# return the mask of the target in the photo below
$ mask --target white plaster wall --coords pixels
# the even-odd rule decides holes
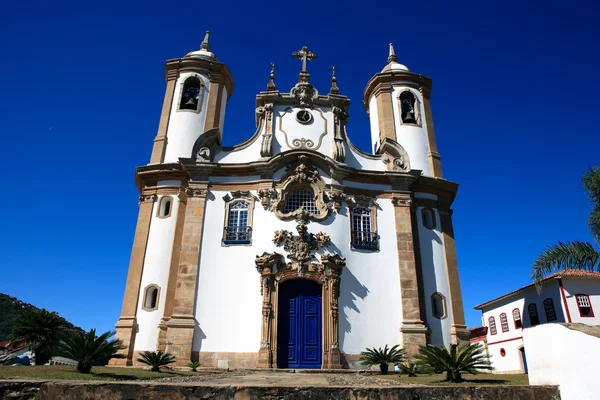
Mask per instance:
[[[181,185],[181,181],[177,180],[162,180],[157,182],[157,187],[180,186]]]
[[[372,154],[375,154],[375,150],[380,144],[379,135],[380,137],[380,132],[378,116],[377,102],[375,96],[371,96],[369,103],[369,116],[371,132],[371,150]]]
[[[529,372],[529,384],[534,385],[559,385],[562,400],[593,400],[600,399],[600,384],[598,364],[600,357],[600,338],[569,329],[559,324],[547,324],[525,329],[523,333]]]
[[[359,169],[367,170],[382,171],[387,171],[387,165],[383,163],[381,158],[368,158],[363,155],[352,145],[351,146],[349,140],[347,137],[346,150],[346,158],[345,163],[351,167]]]
[[[419,100],[420,112],[422,123],[421,127],[402,124],[401,119],[401,108],[398,96],[408,87],[394,84],[392,92],[392,102],[394,117],[394,121],[396,133],[396,140],[407,152],[409,156],[412,169],[423,170],[423,175],[432,176],[428,157],[429,149],[426,132],[426,126],[421,94],[416,90],[410,89],[413,95]]]
[[[311,147],[307,147],[308,150],[316,151],[325,155],[331,158],[332,153],[333,131],[334,118],[332,113],[329,108],[315,109],[296,107],[292,108],[285,106],[275,106],[273,114],[275,120],[275,133],[273,143],[273,154],[276,154],[287,151],[297,149],[299,146],[292,142],[296,139],[303,139],[310,140],[315,144]],[[299,123],[296,119],[297,112],[302,110],[310,112],[313,118],[312,122],[306,125]],[[324,132],[327,133],[321,138]]]
[[[213,176],[209,177],[209,181],[212,182],[219,182],[223,183],[236,182],[246,181],[245,182],[257,181],[261,178],[260,177],[259,175],[251,175],[247,176]]]
[[[148,350],[152,351],[156,350],[158,334],[158,326],[164,313],[164,309],[173,242],[179,202],[177,196],[170,196],[173,197],[171,215],[167,218],[160,218],[156,216],[161,197],[154,203],[145,257],[138,303],[137,320],[139,327],[135,342],[134,350],[139,351]],[[146,311],[142,309],[145,289],[150,284],[157,284],[160,288],[158,308],[152,311]]]
[[[423,225],[422,212],[423,207],[419,207],[416,214],[418,230],[418,239],[421,259],[423,282],[424,296],[426,311],[427,324],[431,331],[431,338],[432,344],[439,346],[443,345],[448,347],[451,343],[451,338],[450,331],[452,323],[452,313],[450,307],[450,300],[449,285],[446,266],[444,246],[442,240],[441,223],[437,209],[433,209],[436,222],[435,229],[431,230],[427,228]],[[447,318],[441,319],[433,316],[431,296],[437,292],[442,293],[446,300],[446,308]]]
[[[515,308],[519,309],[522,320],[523,327],[527,328],[531,326],[528,310],[528,304],[536,303],[540,324],[548,323],[542,302],[547,298],[552,298],[558,322],[566,321],[565,315],[562,305],[562,301],[557,280],[550,280],[545,283],[542,293],[538,295],[533,285],[519,291],[513,295],[492,304],[483,308],[482,313],[483,325],[488,327],[487,341],[492,363],[497,372],[518,371],[522,369],[521,356],[518,349],[522,344],[523,328],[516,328],[512,313]],[[500,317],[501,313],[506,313],[509,331],[503,332]],[[489,319],[492,315],[495,319],[497,334],[492,335],[489,326]],[[506,350],[506,356],[502,357],[499,352],[502,347]],[[525,353],[528,354],[527,347]]]
[[[571,277],[567,277],[562,279],[567,305],[568,306],[571,318],[571,322],[578,323],[582,323],[590,325],[600,325],[600,280],[594,279],[595,280],[579,279]],[[580,314],[575,295],[578,294],[586,294],[589,296],[594,316],[595,317],[582,317]]]
[[[191,157],[193,146],[196,140],[204,131],[204,125],[206,116],[210,83],[206,76],[193,73],[183,73],[177,80],[167,132],[167,145],[164,163],[177,162],[180,157]],[[178,107],[182,93],[183,85],[186,78],[197,75],[204,83],[201,109],[199,113],[190,111],[178,111]]]
[[[196,317],[200,326],[194,337],[194,350],[210,352],[257,352],[260,344],[261,302],[259,276],[255,267],[255,258],[259,253],[276,251],[285,255],[283,248],[275,246],[272,241],[274,230],[285,229],[295,232],[296,221],[282,221],[276,218],[272,212],[264,210],[259,202],[255,202],[252,245],[223,247],[221,243],[225,212],[225,203],[222,198],[229,192],[214,192],[209,195],[206,209],[204,231],[215,233],[203,235],[196,307]],[[309,232],[315,233],[322,231],[330,235],[332,244],[327,251],[340,253],[346,260],[347,265],[342,275],[339,303],[340,309],[340,351],[357,354],[367,347],[397,344],[400,340],[399,331],[402,319],[393,207],[389,199],[380,199],[378,213],[378,228],[381,239],[379,251],[350,250],[350,228],[347,207],[343,207],[339,214],[330,217],[323,223],[310,222],[308,226]]]

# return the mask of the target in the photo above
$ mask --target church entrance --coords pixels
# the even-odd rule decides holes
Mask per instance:
[[[322,287],[318,283],[305,279],[293,279],[282,283],[279,290],[277,336],[277,367],[282,368],[294,368],[317,369],[322,367]]]

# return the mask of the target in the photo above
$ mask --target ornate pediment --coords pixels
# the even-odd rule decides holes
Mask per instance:
[[[291,231],[283,230],[275,231],[273,241],[276,245],[281,246],[289,253],[288,257],[297,267],[301,272],[301,266],[305,265],[310,262],[315,256],[314,252],[329,245],[331,241],[329,236],[322,232],[314,234],[308,232],[306,222],[300,222],[297,226],[298,235],[294,235]]]

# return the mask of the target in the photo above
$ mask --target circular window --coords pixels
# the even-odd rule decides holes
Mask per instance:
[[[303,110],[297,112],[296,117],[297,121],[303,124],[307,124],[311,122],[312,120],[312,115],[309,111]]]
[[[506,352],[504,348],[501,348],[500,350],[500,354],[503,358],[506,354]]]

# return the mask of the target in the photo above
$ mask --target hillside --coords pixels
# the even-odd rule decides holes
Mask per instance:
[[[21,301],[16,298],[0,293],[0,341],[8,340],[13,328],[15,321],[25,312],[30,309],[38,309],[35,306]],[[68,330],[82,330],[82,329],[72,324],[63,318],[60,319],[63,319]]]

